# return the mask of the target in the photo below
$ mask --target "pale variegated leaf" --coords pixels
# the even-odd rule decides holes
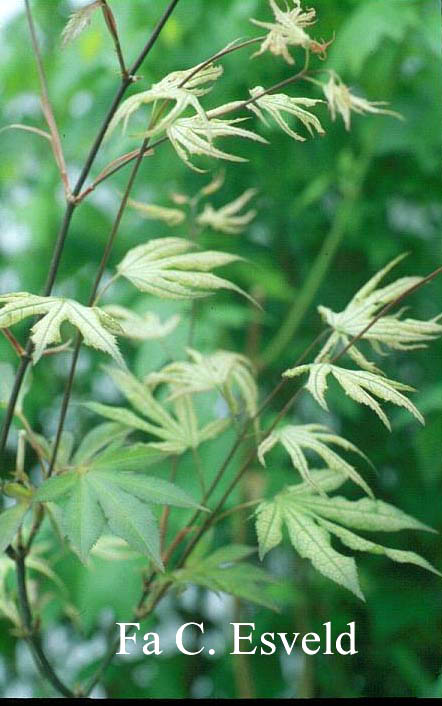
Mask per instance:
[[[256,527],[261,559],[269,551],[283,542],[282,527],[286,525],[291,543],[302,557],[310,559],[313,565],[320,573],[346,588],[362,599],[354,558],[341,555],[331,544],[331,534],[336,535],[350,549],[384,555],[393,560],[401,563],[408,562],[438,573],[428,562],[413,552],[391,549],[362,538],[345,528],[378,531],[397,531],[405,529],[433,530],[422,523],[391,505],[375,499],[366,497],[357,501],[351,501],[339,496],[330,497],[318,495],[306,481],[282,491],[271,500],[262,502],[256,510]],[[311,471],[316,484],[322,491],[332,491],[346,479],[341,472],[333,478],[328,471]]]
[[[147,312],[143,314],[139,314],[119,305],[108,305],[102,308],[107,313],[111,315],[119,324],[122,330],[121,336],[138,341],[159,339],[167,336],[174,331],[180,321],[180,317],[177,314],[162,322],[159,316],[152,312]]]
[[[249,298],[247,294],[234,284],[209,272],[209,270],[240,260],[239,256],[213,251],[207,251],[192,253],[187,252],[196,246],[189,241],[181,238],[165,238],[152,240],[129,251],[117,268],[119,275],[125,277],[140,290],[164,298],[182,299],[197,298],[207,296],[220,289],[231,289]]]
[[[206,186],[202,188],[200,193],[204,196],[207,197],[212,195],[221,189],[224,184],[225,180],[225,171],[221,170],[218,174],[217,173]]]
[[[235,390],[239,392],[245,404],[248,415],[254,417],[257,412],[258,392],[254,376],[254,369],[250,360],[245,356],[227,351],[217,351],[213,354],[205,356],[193,349],[188,348],[187,352],[191,361],[177,361],[166,366],[161,370],[147,376],[146,382],[151,385],[165,383],[173,386],[169,399],[177,399],[183,394],[204,392],[215,389],[225,398],[233,414],[237,414],[238,408],[235,396]]]
[[[251,19],[252,23],[269,31],[268,32],[259,49],[253,56],[258,56],[268,51],[274,55],[283,57],[286,62],[291,65],[296,63],[289,51],[289,47],[300,47],[307,50],[314,47],[315,43],[304,29],[315,23],[316,11],[311,8],[304,10],[301,6],[300,0],[289,0],[285,5],[285,9],[281,8],[275,0],[268,0],[274,16],[274,22],[266,22],[259,20]]]
[[[282,114],[285,113],[293,116],[299,120],[307,129],[311,136],[314,136],[314,131],[323,136],[325,133],[319,120],[316,116],[305,108],[313,107],[322,102],[320,99],[313,99],[301,97],[291,97],[285,94],[268,94],[262,95],[264,90],[260,85],[250,90],[250,94],[254,101],[248,104],[248,108],[260,118],[263,122],[267,124],[265,113],[271,116],[280,128],[295,140],[304,142],[306,138],[296,132],[291,128]]]
[[[345,587],[362,600],[364,599],[359,583],[356,564],[353,558],[340,554],[331,545],[330,535],[309,516],[298,512],[293,508],[289,506],[284,508],[284,517],[292,545],[301,557],[309,559],[314,567],[322,574],[336,583]]]
[[[351,501],[341,496],[327,497],[319,497],[311,493],[302,498],[302,505],[330,520],[342,523],[351,528],[367,531],[399,531],[405,529],[411,529],[429,531],[434,531],[428,526],[405,513],[392,505],[376,499],[366,497],[356,501]]]
[[[150,424],[140,417],[129,410],[124,408],[101,404],[99,403],[89,402],[84,405],[93,412],[107,419],[114,421],[131,429],[144,431],[150,434],[157,434],[160,428]]]
[[[257,193],[255,189],[247,189],[243,194],[232,202],[216,210],[210,204],[206,204],[204,210],[197,216],[197,223],[202,226],[208,226],[215,230],[229,234],[239,234],[243,232],[246,226],[250,224],[255,217],[257,212],[255,210],[251,210],[239,216],[239,212]]]
[[[82,336],[85,344],[110,355],[124,368],[125,364],[117,345],[115,335],[121,334],[121,328],[115,320],[97,307],[86,307],[71,299],[52,297],[42,297],[24,292],[0,295],[0,303],[5,303],[0,312],[0,328],[8,328],[28,317],[33,316],[41,317],[31,328],[32,333],[31,338],[34,344],[33,359],[35,365],[51,343],[60,343],[61,339],[60,327],[63,323],[68,322],[78,329]]]
[[[280,544],[283,538],[282,534],[283,518],[279,505],[275,502],[264,502],[257,508],[256,519],[256,529],[259,546],[259,554],[261,561],[269,551]]]
[[[196,115],[189,118],[180,118],[167,128],[168,137],[177,154],[185,163],[188,167],[197,172],[204,174],[205,170],[195,166],[190,159],[190,155],[204,155],[211,158],[225,160],[233,162],[246,162],[245,158],[223,151],[214,145],[213,140],[222,137],[236,137],[253,140],[265,144],[266,140],[257,134],[237,125],[243,122],[245,118],[229,119],[220,119],[214,116],[227,110],[227,106],[220,106],[217,110],[207,112],[206,120],[202,120],[200,116]]]
[[[128,205],[137,211],[142,216],[148,219],[161,221],[171,227],[181,224],[186,218],[186,213],[178,209],[163,207],[153,204],[148,204],[131,199],[128,199]]]
[[[142,445],[150,456],[153,462],[161,460],[170,455],[180,455],[190,448],[195,448],[200,444],[222,433],[229,423],[229,420],[216,420],[209,422],[203,427],[199,428],[192,401],[187,394],[188,399],[183,401],[184,394],[179,395],[173,401],[173,411],[169,411],[165,406],[156,399],[149,384],[141,382],[126,370],[111,368],[106,368],[114,383],[138,413],[121,407],[110,406],[92,402],[85,404],[90,410],[129,429],[143,431],[161,440]],[[142,454],[142,448],[138,451]]]
[[[358,403],[368,406],[374,411],[389,430],[391,430],[391,425],[381,406],[375,397],[406,409],[424,425],[424,418],[418,410],[401,391],[414,391],[411,387],[372,372],[346,369],[327,363],[315,363],[307,365],[302,365],[285,371],[282,376],[292,378],[308,372],[309,376],[306,388],[324,409],[328,409],[324,394],[327,389],[327,378],[331,373],[344,390],[346,394]]]
[[[314,487],[314,478],[310,474],[309,464],[305,455],[304,450],[312,451],[321,457],[328,468],[343,474],[364,489],[367,494],[372,495],[370,488],[353,466],[331,449],[329,445],[336,445],[360,455],[368,461],[365,455],[356,447],[348,441],[333,433],[322,425],[312,424],[308,425],[287,425],[272,432],[260,445],[258,449],[258,457],[261,463],[265,465],[265,455],[278,441],[285,448],[291,459],[294,466],[298,471],[303,479]]]
[[[348,479],[344,474],[334,470],[325,469],[325,470],[310,469],[309,472],[315,488],[322,493],[329,493],[341,487]],[[304,481],[293,486],[289,486],[287,490],[294,494],[304,494],[306,493],[311,495],[312,491],[312,483]]]
[[[426,560],[422,557],[414,552],[405,550],[399,550],[381,545],[360,537],[352,532],[340,526],[326,520],[320,517],[319,522],[325,529],[338,537],[342,543],[351,549],[358,551],[366,552],[384,556],[398,563],[409,563],[425,569],[437,575],[442,577],[442,574],[436,569]]]
[[[321,305],[318,310],[325,323],[332,328],[333,332],[314,362],[324,362],[340,345],[346,347],[352,338],[358,336],[368,341],[376,350],[379,346],[383,349],[408,350],[424,347],[426,343],[442,335],[442,326],[439,322],[440,316],[427,321],[408,318],[403,318],[403,310],[393,314],[387,314],[376,319],[383,308],[405,294],[411,288],[422,282],[422,277],[403,277],[384,287],[378,288],[380,282],[406,255],[400,255],[377,273],[358,291],[343,311],[337,313]],[[354,343],[347,353],[361,368],[373,373],[380,372],[372,362],[367,360]]]
[[[328,103],[328,107],[333,121],[335,121],[338,113],[340,114],[344,122],[346,130],[350,130],[351,124],[351,112],[363,115],[368,113],[389,115],[396,118],[403,119],[399,113],[385,108],[388,103],[381,101],[369,101],[352,93],[349,88],[334,71],[330,71],[329,81],[325,84],[321,84]]]
[[[142,133],[142,137],[151,137],[164,131],[174,124],[183,112],[189,107],[193,108],[203,125],[208,125],[208,118],[198,99],[210,91],[214,82],[222,75],[223,71],[222,67],[211,64],[197,71],[198,67],[182,71],[173,72],[157,83],[152,85],[149,90],[132,95],[122,103],[116,112],[109,126],[107,133],[108,138],[122,121],[125,132],[129,119],[144,105],[155,105],[158,101],[173,102],[173,107],[162,117],[158,120],[153,120],[151,127]],[[195,71],[194,77],[187,80]]]

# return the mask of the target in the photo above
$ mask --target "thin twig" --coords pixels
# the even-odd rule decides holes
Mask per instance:
[[[105,21],[113,40],[119,63],[122,77],[125,79],[130,79],[125,63],[123,55],[120,41],[116,22],[112,11],[105,0],[101,0],[101,8]]]
[[[127,89],[131,83],[131,78],[123,78],[121,84],[116,93],[86,160],[85,164],[72,192],[73,197],[78,197],[87,178],[94,162],[110,123]],[[16,373],[13,389],[10,396],[0,437],[0,460],[4,452],[17,401],[23,382],[25,373],[30,362],[33,349],[33,344],[30,337]],[[43,296],[49,296],[52,291],[58,271],[62,254],[68,233],[73,214],[77,204],[71,200],[67,205],[61,226],[58,233],[44,289]],[[167,21],[180,0],[172,0],[169,4],[150,36],[142,51],[129,69],[130,76],[135,75],[137,71],[155,44],[158,37]]]
[[[160,545],[161,551],[163,551],[166,537],[167,533],[167,529],[171,506],[170,505],[166,505],[163,510],[160,520],[159,524],[160,530]],[[178,469],[178,465],[179,457],[174,455],[171,460],[172,467],[169,481],[171,484],[175,482]]]
[[[2,332],[6,339],[7,339],[18,356],[20,357],[23,355],[24,351],[23,347],[21,345],[17,340],[10,330],[7,328],[3,328]]]
[[[224,112],[223,115],[246,108],[249,105],[256,102],[265,95],[269,95],[282,88],[307,78],[307,69],[304,67],[300,72],[264,90],[255,96],[241,102],[235,104]],[[135,159],[138,151],[134,151],[119,158],[115,162],[115,166],[108,165],[90,187],[84,190],[78,197],[78,201],[82,201],[87,196],[100,184]],[[160,137],[156,142],[150,144],[148,150],[148,154],[153,154],[156,148],[170,141],[168,136]],[[212,56],[212,58],[198,67],[198,72],[204,66],[214,60]],[[239,45],[234,49],[238,49],[248,45],[251,40],[243,45]],[[184,83],[188,81],[190,77],[187,77]]]
[[[27,592],[25,559],[23,552],[19,549],[13,556],[16,565],[16,569],[18,592],[18,602],[26,638],[41,673],[54,688],[63,696],[67,698],[75,698],[75,694],[58,678],[48,660],[42,648],[40,637],[33,622],[31,609]]]
[[[180,561],[179,566],[183,564],[203,535],[212,524],[229,496],[257,456],[257,451],[255,448],[249,456],[235,477],[231,482],[214,509],[186,548]],[[411,287],[394,300],[385,306],[370,322],[359,334],[355,335],[343,349],[333,358],[332,363],[337,362],[357,341],[361,339],[376,322],[391,309],[396,306],[406,298],[433,280],[440,274],[442,274],[442,266],[433,271],[419,282]],[[287,413],[298,398],[303,389],[303,385],[295,393],[285,405],[269,428],[265,433],[265,437],[269,435],[280,421]]]
[[[72,195],[65,161],[60,136],[49,96],[46,76],[36,33],[32,15],[30,9],[29,0],[25,0],[26,14],[39,77],[41,92],[41,97],[43,113],[50,131],[52,148],[55,160],[58,167],[63,184],[67,201],[71,199]]]
[[[112,250],[131,191],[143,159],[143,155],[148,143],[148,137],[143,142],[138,154],[138,158],[134,165],[122,199],[97,272],[93,287],[88,300],[88,306],[94,306],[100,284],[103,276]],[[66,416],[71,396],[77,365],[83,338],[79,333],[76,340],[67,383],[64,394],[59,420],[57,431],[48,472],[48,478],[52,475],[53,469],[55,464],[62,435]]]

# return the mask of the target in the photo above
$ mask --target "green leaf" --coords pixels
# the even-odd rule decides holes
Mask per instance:
[[[82,561],[86,561],[90,551],[102,534],[105,524],[105,518],[97,499],[96,494],[88,481],[88,474],[78,474],[77,481],[73,487],[69,500],[64,508],[63,517],[63,526],[66,534],[75,550]]]
[[[275,580],[266,571],[249,563],[236,563],[255,552],[255,548],[242,545],[232,545],[220,549],[196,563],[174,572],[171,576],[178,583],[189,583],[199,585],[216,592],[223,592],[233,595],[274,610],[278,607],[268,594],[266,587]]]
[[[222,547],[217,549],[204,559],[204,564],[207,566],[211,565],[218,566],[225,564],[238,562],[256,553],[257,551],[256,547],[245,545],[235,544]]]
[[[188,494],[175,485],[162,479],[129,472],[122,473],[116,470],[106,470],[100,471],[94,470],[91,475],[103,482],[119,488],[145,502],[155,504],[168,505],[185,508],[202,508]]]
[[[13,540],[22,522],[25,515],[29,508],[29,504],[24,502],[22,503],[18,503],[12,507],[5,510],[0,514],[0,553],[3,553],[8,546]]]
[[[136,469],[143,470],[151,463],[158,460],[159,452],[144,443],[128,447],[108,447],[87,465],[80,465],[78,469],[45,481],[33,497],[33,502],[57,502],[63,506],[63,530],[83,562],[104,530],[106,516],[111,531],[129,543],[131,547],[149,556],[162,568],[159,550],[159,535],[156,521],[146,503],[177,506],[175,507],[204,509],[179,487],[161,479],[131,472]],[[98,433],[94,440],[102,442],[105,437]]]
[[[99,457],[92,461],[91,467],[95,470],[105,469],[110,472],[113,468],[120,473],[130,471],[143,471],[149,466],[163,460],[167,457],[164,452],[149,444],[137,443],[130,446],[115,449],[111,448],[102,453]]]
[[[160,554],[160,538],[157,523],[152,513],[146,505],[136,498],[110,484],[99,474],[91,473],[89,480],[96,493],[111,530],[115,534],[127,541],[129,545],[141,553],[151,558],[159,569],[164,569]]]
[[[13,366],[7,363],[0,363],[0,408],[6,407],[9,401],[12,391],[15,379],[15,374]],[[16,404],[15,411],[18,412],[22,410],[23,401],[30,388],[31,369],[28,367]]]
[[[409,30],[417,24],[418,20],[415,3],[411,0],[391,0],[382,7],[382,11],[380,14],[378,0],[370,0],[359,4],[342,27],[330,51],[330,64],[338,71],[344,70],[351,72],[353,76],[358,76],[364,64],[369,58],[387,38],[399,43],[405,38]]]
[[[61,498],[73,489],[78,480],[78,474],[74,472],[67,472],[62,475],[45,480],[33,497],[33,502],[55,502]]]
[[[117,423],[109,422],[100,424],[85,435],[77,449],[72,459],[72,463],[76,465],[87,462],[112,441],[113,443],[117,440],[123,443],[129,432],[129,430]]]

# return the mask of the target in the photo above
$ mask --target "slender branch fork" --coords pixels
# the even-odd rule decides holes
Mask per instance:
[[[173,0],[164,13],[139,57],[130,68],[126,69],[113,16],[105,0],[101,2],[103,13],[113,38],[122,74],[122,81],[89,154],[81,174],[71,193],[69,187],[57,131],[47,95],[45,77],[28,0],[25,0],[27,16],[36,56],[42,90],[44,114],[49,126],[55,156],[65,187],[67,199],[66,211],[55,245],[44,290],[45,297],[50,294],[54,285],[71,220],[75,209],[82,199],[82,188],[93,164],[110,122],[133,76],[152,47],[179,0]],[[39,669],[59,693],[68,698],[77,696],[60,681],[48,662],[42,649],[37,629],[33,622],[32,614],[27,592],[25,559],[31,543],[23,547],[19,541],[18,550],[8,548],[7,553],[16,563],[19,605],[26,634]],[[136,160],[100,263],[89,300],[89,306],[94,303],[121,221],[130,193],[144,156],[153,147],[146,138],[138,151],[134,151],[128,159],[106,174],[106,178],[130,161]],[[255,448],[241,467],[211,514],[198,530],[185,549],[177,565],[182,566],[206,530],[217,520],[226,500],[256,457]],[[29,339],[26,349],[19,351],[21,358],[8,408],[0,442],[0,453],[3,453],[17,400],[32,353],[32,343]],[[375,318],[334,357],[332,362],[336,362],[384,315],[406,297],[442,273],[441,266],[382,309]],[[52,472],[56,460],[57,452],[72,389],[82,338],[78,335],[75,347],[61,412],[58,430],[48,474]],[[143,607],[156,576],[154,571],[146,583],[137,608],[138,616],[147,617],[170,587],[171,582],[166,580],[154,594],[146,612]],[[211,496],[247,434],[247,425],[229,453],[215,479],[204,495],[204,503]],[[262,96],[280,89],[304,77],[307,72],[307,64],[302,71],[242,103],[239,107],[246,107]],[[181,530],[164,553],[164,557],[167,562],[176,548],[189,533],[199,515],[195,515],[187,526]],[[113,643],[96,674],[90,682],[86,695],[90,693],[111,660],[115,651]],[[260,40],[255,38],[223,50],[196,69],[193,75],[215,59]],[[266,433],[270,433],[294,403],[301,391],[301,386],[284,406]],[[277,395],[286,381],[282,381],[264,402],[257,414]],[[323,331],[299,360],[298,365],[327,331]]]
[[[213,524],[227,499],[257,456],[257,450],[254,448],[244,463],[209,516],[187,546],[179,562],[179,568],[183,564],[203,535]],[[419,282],[411,287],[393,301],[386,305],[369,323],[359,334],[355,335],[343,349],[332,358],[332,363],[338,362],[347,352],[353,346],[366,334],[377,321],[406,298],[433,280],[442,273],[442,266],[433,271]],[[263,436],[268,436],[287,413],[301,394],[303,387],[299,387],[293,395],[280,411],[271,425],[265,432]],[[238,447],[232,449],[217,476],[217,483],[213,485],[212,491],[216,488]],[[284,382],[283,382],[278,386],[280,390]],[[296,365],[299,365],[301,361],[297,361]]]
[[[189,534],[196,530],[191,540],[185,549],[175,568],[182,567],[196,545],[209,528],[221,518],[220,513],[226,501],[256,458],[257,450],[253,449],[219,501],[205,522],[197,529],[193,526],[199,515],[198,511],[193,515],[187,526],[178,532],[163,556],[165,565],[167,565],[174,551]],[[384,306],[362,331],[353,337],[349,342],[332,360],[334,364],[343,357],[350,348],[358,342],[379,319],[406,298],[442,274],[442,267],[439,267],[415,285],[411,287],[395,300]],[[201,504],[205,504],[218,485],[229,465],[247,434],[247,430],[252,422],[281,390],[288,381],[284,378],[267,397],[254,417],[248,420],[243,432],[237,439],[221,466],[214,481],[206,492]],[[134,621],[148,617],[153,611],[172,585],[171,581],[165,581],[154,595],[147,609],[142,610],[144,603],[154,584],[156,573],[152,572],[144,587],[135,612]],[[106,669],[112,661],[118,646],[118,640],[112,640],[110,645],[100,665],[85,692],[88,696],[100,680]],[[264,432],[264,436],[270,434],[300,396],[303,388],[299,387],[280,411],[269,428]],[[331,329],[325,328],[295,362],[295,366],[300,365],[314,348]]]
[[[127,75],[123,75],[121,82],[88,155],[81,173],[72,191],[72,197],[67,203],[62,223],[55,243],[46,281],[43,291],[43,296],[49,296],[52,291],[58,271],[65,243],[69,230],[73,214],[78,204],[76,199],[79,195],[92,167],[111,121],[126,91],[133,81],[133,77],[155,44],[164,26],[180,0],[171,0],[165,11],[155,27],[142,51],[128,70]],[[30,337],[16,373],[15,381],[8,404],[0,438],[0,460],[4,452],[18,397],[31,358],[33,347]],[[30,26],[34,27],[29,0],[25,0],[27,15]],[[37,43],[35,47],[39,57],[40,55]],[[41,60],[37,59],[39,65]]]
[[[114,38],[122,72],[122,81],[89,153],[82,171],[72,192],[68,186],[67,176],[62,155],[61,145],[47,92],[45,75],[29,1],[25,0],[26,13],[38,69],[43,99],[43,111],[51,131],[51,140],[55,156],[65,187],[67,204],[62,224],[57,237],[43,293],[45,297],[50,295],[55,282],[73,214],[77,204],[76,200],[88,176],[112,118],[134,75],[155,44],[164,26],[180,0],[171,0],[142,51],[128,71],[125,69],[117,34]],[[38,628],[33,621],[31,609],[27,592],[25,557],[30,548],[29,542],[26,548],[19,545],[17,552],[8,546],[7,553],[15,562],[17,578],[19,607],[27,639],[40,672],[62,696],[69,698],[75,697],[74,693],[58,678],[47,659],[41,645]],[[30,337],[25,350],[20,352],[21,358],[8,405],[0,439],[0,459],[4,452],[17,401],[32,354],[33,345]],[[121,219],[128,196],[142,159],[148,141],[144,141],[134,168],[98,271],[91,296],[91,300],[95,298]],[[81,338],[74,349],[73,364],[68,384],[72,385],[75,368],[81,343]],[[102,2],[102,7],[108,26],[112,21],[106,2]],[[56,444],[49,471],[53,468],[56,458]],[[63,406],[62,414],[67,413]]]
[[[94,285],[88,304],[90,306],[96,303],[96,299],[100,283],[105,271],[119,228],[123,214],[144,155],[150,148],[150,139],[145,139],[136,155],[136,161],[132,171],[124,194],[97,273]],[[80,333],[77,337],[66,387],[63,399],[55,441],[48,473],[51,477],[55,465],[71,395],[80,351],[82,343],[82,338]],[[226,48],[217,53],[198,66],[181,82],[180,86],[185,86],[196,74],[214,61],[236,50],[241,49],[254,43],[258,40],[255,38]],[[303,69],[296,74],[263,91],[258,95],[243,102],[239,107],[246,107],[268,93],[273,92],[302,79],[306,74],[308,67],[308,55]],[[154,125],[166,108],[168,100],[162,103],[156,114],[152,116],[150,127]],[[205,492],[203,477],[200,473],[203,492]],[[196,455],[195,459],[198,468],[198,459]]]

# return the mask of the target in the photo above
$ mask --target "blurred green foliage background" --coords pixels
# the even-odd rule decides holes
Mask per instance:
[[[324,67],[334,67],[355,90],[373,100],[386,100],[406,118],[403,122],[387,117],[354,117],[352,131],[346,134],[342,122],[331,123],[323,106],[318,111],[328,135],[297,144],[275,128],[257,128],[272,144],[237,143],[231,147],[250,161],[239,165],[226,164],[226,183],[212,202],[221,206],[250,187],[257,188],[258,217],[243,236],[230,236],[208,231],[201,236],[204,246],[240,253],[249,262],[231,267],[227,276],[259,298],[266,312],[261,316],[235,294],[220,294],[199,306],[194,347],[209,352],[219,347],[245,352],[268,363],[259,376],[263,397],[321,329],[316,307],[320,302],[338,311],[371,274],[400,252],[411,253],[396,272],[425,275],[442,262],[440,10],[438,0],[312,0],[320,18],[314,36],[335,39]],[[358,656],[255,657],[243,663],[228,654],[227,634],[235,609],[234,600],[195,589],[163,602],[151,627],[168,636],[185,620],[205,621],[218,648],[216,657],[186,658],[171,647],[160,657],[118,659],[109,669],[104,687],[94,693],[116,697],[281,697],[442,696],[442,595],[440,579],[416,568],[391,564],[384,557],[360,557],[359,564],[367,605],[316,574],[287,547],[268,556],[268,566],[284,580],[278,592],[282,613],[244,606],[241,619],[256,622],[257,631],[322,631],[321,624],[330,619],[338,633],[353,619],[357,621]],[[374,415],[338,394],[333,399],[333,415],[326,415],[305,395],[292,415],[305,422],[326,420],[369,455],[379,472],[369,478],[376,495],[442,531],[442,345],[439,341],[428,350],[390,356],[384,363],[385,372],[418,388],[413,400],[427,418],[423,429],[405,414],[392,410],[393,434],[389,435]],[[47,142],[33,135],[12,130],[0,133],[0,291],[40,291],[63,210],[63,195]],[[90,28],[63,51],[59,35],[75,5],[67,0],[32,0],[53,102],[71,175],[77,175],[118,83],[117,66],[111,41],[99,14],[94,17]],[[129,620],[140,585],[140,563],[98,560],[86,570],[75,557],[54,555],[54,568],[65,581],[69,604],[76,607],[82,633],[76,634],[51,581],[42,582],[50,598],[45,608],[47,650],[61,674],[74,681],[89,674],[102,652],[105,627],[116,620]],[[269,16],[265,0],[182,0],[142,70],[138,91],[171,71],[194,65],[234,39],[256,34],[248,18]],[[88,198],[75,214],[55,292],[85,301],[127,178],[123,169]],[[1,124],[26,123],[43,128],[36,71],[21,1],[10,0],[18,11],[1,30]],[[171,193],[195,193],[211,178],[190,172],[166,144],[144,163],[133,194],[137,200],[170,206]],[[214,105],[248,96],[248,87],[270,85],[291,75],[286,63],[268,55],[252,60],[247,49],[225,58],[225,76],[204,104]],[[25,409],[38,431],[53,435],[69,358],[63,355],[40,362]],[[0,635],[0,686],[2,696],[52,695],[36,674],[25,647],[2,619]],[[119,399],[101,367],[102,356],[83,350],[67,427],[81,435],[94,419],[78,403],[88,398],[110,402]],[[128,60],[140,50],[166,1],[111,0]],[[174,350],[184,349],[187,339],[189,306],[151,300],[118,283],[107,300],[168,314],[180,312],[183,321],[167,343]],[[171,233],[164,224],[144,220],[128,209],[112,257],[112,266],[135,244]],[[168,361],[168,353],[157,341],[123,348],[136,374],[144,374]],[[296,322],[300,296],[322,248],[331,263],[294,333],[287,321]],[[441,569],[440,537],[411,534],[391,537],[392,546],[416,550]],[[250,493],[266,486],[271,493],[294,478],[283,456],[279,464],[250,473]],[[417,316],[428,319],[440,312],[442,285],[440,278],[408,301]],[[137,143],[117,135],[103,146],[92,174]],[[210,477],[232,439],[227,435],[204,449],[203,464]],[[227,542],[232,533],[252,544],[256,543],[252,521],[242,529],[233,522],[215,536],[215,543]],[[0,340],[0,361],[17,364],[4,340]],[[293,95],[313,95],[311,86],[298,85],[288,91]],[[287,398],[281,394],[268,414],[268,420]],[[9,461],[13,464],[16,433],[11,436]],[[269,353],[268,344],[276,340],[286,344]],[[178,478],[185,484],[188,474],[184,469]],[[16,334],[24,341],[26,325]]]

